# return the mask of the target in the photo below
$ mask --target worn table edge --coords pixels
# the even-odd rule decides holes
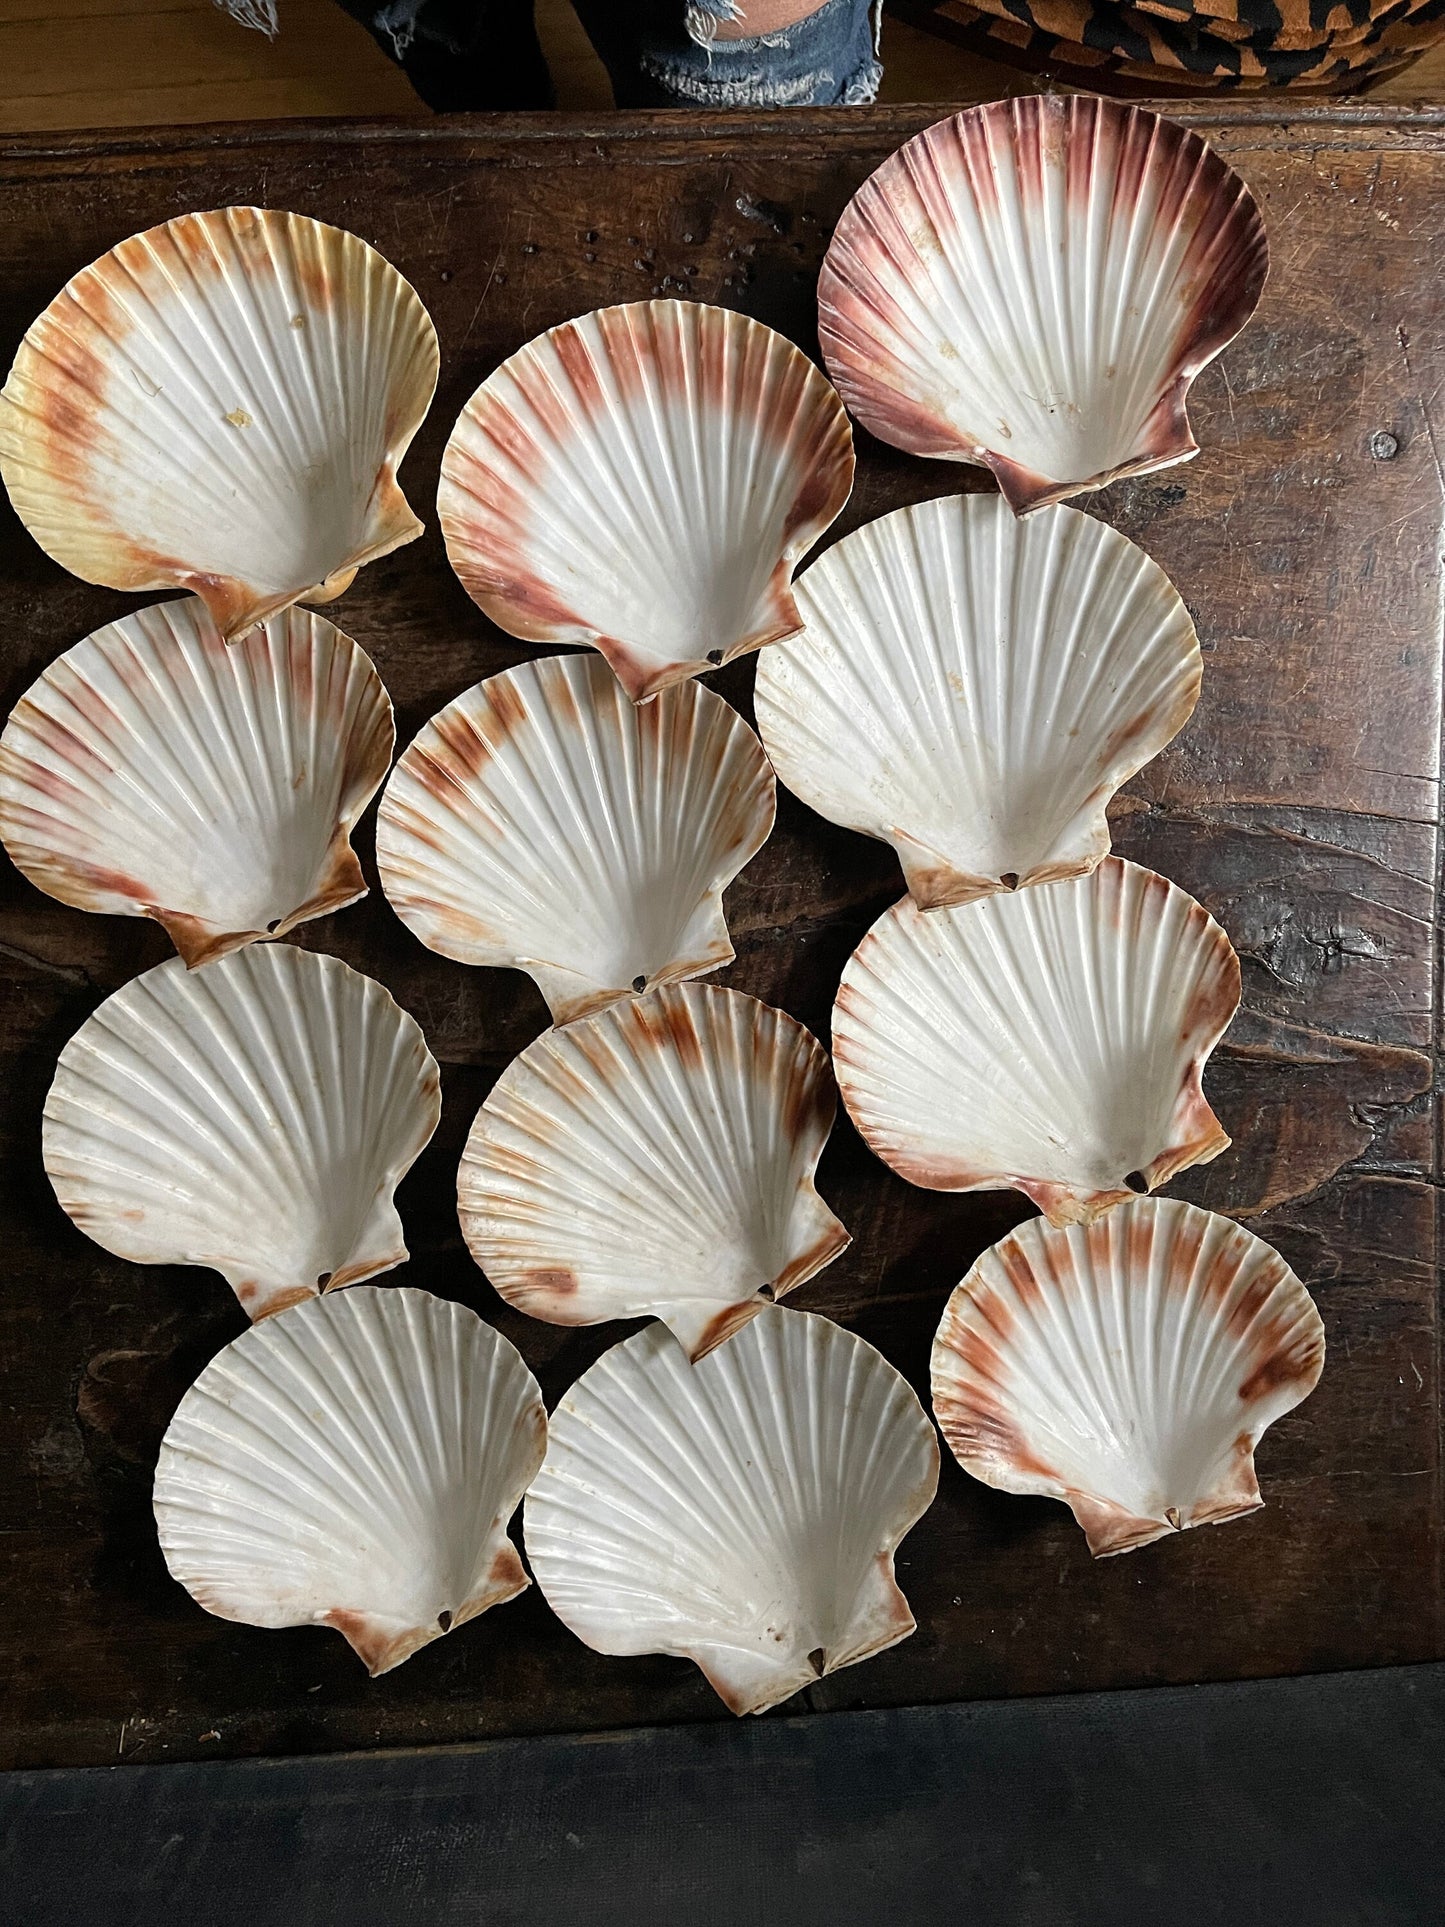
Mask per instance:
[[[590,1729],[563,1729],[434,1743],[287,1754],[238,1754],[209,1760],[189,1758],[86,1766],[16,1767],[0,1770],[0,1797],[22,1785],[97,1785],[102,1781],[202,1770],[207,1776],[238,1773],[303,1774],[320,1768],[377,1767],[394,1762],[492,1760],[564,1745],[596,1749],[694,1742],[711,1748],[731,1735],[766,1736],[783,1743],[785,1735],[830,1733],[843,1745],[850,1730],[1006,1721],[1037,1724],[1065,1714],[1079,1725],[1109,1716],[1166,1715],[1242,1701],[1290,1702],[1326,1690],[1367,1695],[1445,1686],[1445,1659],[1291,1674],[1043,1694],[1000,1695],[981,1698],[805,1712],[750,1719],[675,1722]]]
[[[9,137],[0,142],[0,164],[93,158],[157,157],[293,145],[362,146],[388,145],[508,147],[524,160],[527,151],[567,142],[596,142],[607,146],[663,140],[685,146],[717,146],[733,134],[755,139],[761,129],[784,143],[837,137],[853,126],[875,130],[919,128],[975,104],[929,102],[854,108],[821,108],[693,112],[680,110],[439,115],[428,119],[404,116],[231,122],[136,129],[102,129]],[[1445,103],[1297,102],[1282,98],[1263,101],[1158,100],[1132,103],[1201,129],[1284,129],[1359,130],[1376,136],[1445,130]]]

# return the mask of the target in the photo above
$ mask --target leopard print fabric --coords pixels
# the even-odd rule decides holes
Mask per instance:
[[[1351,92],[1406,66],[1419,54],[1445,37],[1445,0],[1228,0],[967,0],[890,0],[889,10],[912,24],[1003,62],[1052,75],[1062,81],[1117,94],[1197,94],[1207,89]]]

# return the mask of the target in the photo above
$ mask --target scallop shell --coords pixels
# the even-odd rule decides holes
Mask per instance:
[[[396,481],[396,469],[429,407],[439,370],[436,332],[415,291],[383,257],[354,235],[297,214],[243,207],[188,214],[130,238],[77,274],[28,330],[0,399],[0,470],[20,518],[50,556],[84,580],[134,592],[180,587],[200,595],[227,640],[299,600],[326,601],[346,590],[358,569],[423,532]]]
[[[820,815],[893,845],[914,899],[924,910],[964,902],[999,889],[1076,875],[1092,869],[1111,847],[1105,807],[1117,789],[1181,730],[1197,700],[1203,664],[1193,626],[1176,589],[1143,551],[1100,521],[1062,506],[1020,523],[997,496],[952,496],[901,509],[848,535],[808,569],[796,585],[806,630],[762,656],[756,680],[756,711],[767,751],[782,780]]]
[[[1194,378],[1242,329],[1259,302],[1269,253],[1259,206],[1238,176],[1196,135],[1145,110],[1091,97],[1034,97],[992,103],[955,115],[909,141],[865,182],[838,224],[819,283],[820,336],[826,363],[849,408],[875,436],[918,455],[986,464],[1019,514],[1126,475],[1165,468],[1197,453],[1184,404]]]
[[[43,1159],[60,1205],[103,1248],[134,1262],[203,1265],[221,1271],[253,1319],[397,1265],[408,1256],[392,1193],[435,1130],[440,1110],[439,1073],[418,1026],[382,987],[333,958],[279,944],[242,949],[193,974],[176,958],[147,971],[108,998],[62,1050],[44,1114]]]
[[[507,632],[531,641],[592,646],[602,651],[633,701],[797,630],[800,621],[789,587],[792,566],[840,512],[851,490],[852,437],[842,405],[827,381],[789,341],[744,315],[689,302],[653,301],[606,308],[554,328],[516,352],[476,391],[458,421],[444,455],[437,507],[452,566],[474,601]]]
[[[722,890],[760,848],[772,827],[776,786],[756,736],[720,698],[692,683],[673,688],[636,710],[597,657],[571,656],[529,663],[480,683],[439,712],[400,759],[383,796],[376,833],[382,886],[398,914],[427,946],[464,963],[521,967],[534,978],[561,1024],[641,990],[716,969],[734,957],[722,908]]]
[[[394,737],[390,700],[366,654],[325,619],[293,607],[227,645],[200,599],[190,598],[139,611],[94,633],[53,662],[16,707],[0,739],[0,836],[17,867],[46,893],[80,909],[155,918],[191,967],[342,907],[367,893],[348,835],[389,767]]]
[[[1220,1153],[1230,1142],[1200,1088],[1203,1065],[1231,1019],[1240,998],[1240,964],[1223,930],[1189,895],[1156,874],[1111,856],[1086,876],[924,914],[906,897],[876,922],[845,967],[832,1023],[835,1065],[846,1107],[869,1146],[902,1177],[925,1188],[959,1191],[1015,1187],[1031,1198],[1055,1224],[1090,1221],[1110,1207]]]
[[[543,1460],[547,1427],[539,1388],[514,1347],[468,1309],[407,1287],[363,1287],[303,1304],[246,1331],[217,1356],[185,1395],[164,1437],[155,1480],[154,1504],[161,1545],[171,1573],[205,1610],[228,1620],[269,1628],[317,1624],[336,1627],[375,1676],[390,1670],[436,1638],[523,1591],[529,1582],[506,1526]]]
[[[1265,1430],[1313,1391],[1324,1365],[1324,1328],[1308,1292],[1273,1249],[1240,1225],[1180,1201],[1139,1199],[1091,1225],[1054,1229],[1030,1220],[983,1254],[949,1300],[932,1352],[934,1407],[946,1440],[965,1469],[992,1487],[1061,1499],[1070,1506],[1095,1556],[1126,1552],[1187,1527],[1225,1522],[1262,1506],[1252,1452]]]
[[[537,1583],[562,1621],[588,1645],[607,1654],[669,1653],[693,1659],[733,1713],[762,1712],[827,1673],[870,1657],[908,1636],[915,1623],[894,1576],[893,1552],[935,1496],[939,1462],[936,1438],[918,1401],[900,1374],[866,1342],[822,1317],[768,1307],[728,1344],[694,1366],[660,1326],[649,1327],[612,1349],[575,1384],[553,1414],[546,1461],[525,1502],[525,1544]]]
[[[459,1172],[459,1209],[468,1247],[502,1296],[523,1311],[556,1324],[581,1325],[650,1314],[661,1318],[693,1359],[705,1355],[777,1298],[815,1274],[846,1247],[850,1237],[815,1189],[814,1174],[836,1112],[836,1092],[826,1053],[808,1031],[789,1016],[746,995],[712,985],[676,986],[541,1036],[503,1073],[475,1119]]]

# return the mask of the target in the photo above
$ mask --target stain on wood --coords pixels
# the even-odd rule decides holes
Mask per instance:
[[[1204,1080],[1234,1147],[1169,1188],[1238,1215],[1277,1246],[1318,1298],[1331,1350],[1322,1384],[1260,1447],[1264,1510],[1222,1529],[1174,1535],[1129,1560],[1095,1563],[1064,1506],[990,1492],[947,1462],[937,1502],[900,1551],[918,1633],[872,1662],[813,1683],[801,1702],[819,1709],[1285,1673],[1427,1658],[1443,1653],[1434,1061],[1445,303],[1431,242],[1445,227],[1445,113],[1275,104],[1187,112],[1262,199],[1275,263],[1259,316],[1192,390],[1200,457],[1182,469],[1120,484],[1086,504],[1143,543],[1182,588],[1206,651],[1203,698],[1184,733],[1114,807],[1116,847],[1192,890],[1228,930],[1243,959],[1245,1007]],[[726,1717],[690,1664],[593,1655],[552,1618],[536,1587],[373,1683],[334,1632],[251,1630],[204,1616],[165,1573],[148,1508],[155,1448],[181,1389],[243,1322],[228,1286],[203,1271],[126,1266],[88,1242],[55,1205],[39,1160],[39,1113],[59,1048],[104,995],[168,952],[153,924],[88,916],[46,899],[7,868],[0,882],[4,1293],[0,1293],[0,1727],[8,1760],[42,1765],[306,1751]],[[442,389],[402,474],[427,536],[367,568],[332,614],[374,659],[396,702],[401,744],[462,688],[534,653],[492,627],[446,568],[433,507],[442,442],[473,387],[528,336],[600,303],[681,292],[753,313],[815,353],[814,280],[832,224],[860,179],[937,112],[927,107],[807,114],[325,125],[36,139],[0,149],[0,362],[67,277],[121,237],[191,208],[255,200],[349,226],[382,249],[422,292],[442,335]],[[455,1218],[455,1171],[468,1124],[497,1074],[546,1024],[542,998],[521,974],[467,969],[423,950],[375,893],[368,816],[357,838],[374,894],[298,937],[382,979],[422,1024],[444,1070],[444,1122],[398,1194],[413,1259],[389,1276],[471,1304],[518,1343],[551,1402],[625,1329],[542,1326],[503,1305],[470,1261]],[[981,1250],[1029,1212],[1016,1193],[952,1196],[913,1190],[879,1164],[840,1119],[818,1180],[855,1242],[789,1301],[832,1314],[881,1347],[921,1389],[946,1296]],[[865,929],[902,889],[893,852],[781,798],[776,834],[728,893],[737,958],[721,979],[776,1003],[824,1035],[840,968]],[[137,602],[66,577],[0,505],[0,695],[8,708],[59,650]],[[858,487],[833,536],[903,503],[988,483],[979,470],[911,459],[859,435]],[[708,679],[747,714],[754,667],[744,661]]]

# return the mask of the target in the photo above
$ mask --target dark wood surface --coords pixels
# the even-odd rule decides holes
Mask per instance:
[[[680,1927],[1292,1927],[1429,1927],[1445,1918],[1445,1859],[1436,1850],[1445,1802],[1445,1666],[1430,1665],[1277,1680],[791,1718],[515,1740],[377,1754],[14,1773],[0,1776],[0,1890],[18,1927],[480,1927]]]
[[[1270,1433],[1259,1455],[1266,1511],[1097,1565],[1062,1506],[993,1494],[946,1463],[937,1504],[902,1547],[899,1572],[920,1626],[899,1648],[809,1689],[814,1710],[1285,1673],[1429,1658],[1444,1653],[1432,1066],[1440,717],[1445,121],[1440,112],[1269,107],[1191,113],[1263,201],[1275,269],[1258,317],[1195,388],[1196,461],[1091,502],[1170,570],[1196,617],[1206,655],[1204,695],[1191,726],[1119,804],[1116,847],[1183,883],[1225,924],[1244,958],[1245,1006],[1206,1079],[1236,1148],[1172,1188],[1240,1215],[1278,1245],[1319,1297],[1331,1350],[1320,1391]],[[333,1633],[252,1631],[205,1616],[165,1574],[149,1511],[153,1458],[174,1403],[243,1316],[218,1276],[113,1261],[63,1219],[39,1163],[39,1115],[58,1049],[102,997],[168,951],[158,929],[63,909],[7,872],[0,884],[3,1319],[0,1323],[0,1726],[9,1760],[40,1765],[277,1753],[727,1717],[694,1667],[664,1658],[606,1660],[579,1645],[533,1590],[373,1683]],[[436,317],[443,348],[442,388],[402,479],[429,524],[441,444],[472,386],[527,336],[598,303],[665,292],[737,305],[812,347],[813,281],[832,222],[860,178],[937,110],[914,108],[803,115],[307,126],[58,140],[0,147],[0,360],[69,274],[126,234],[186,209],[252,199],[317,215],[365,234],[410,276]],[[400,1194],[413,1261],[392,1276],[471,1303],[518,1342],[552,1402],[622,1328],[567,1332],[504,1309],[465,1254],[453,1210],[453,1174],[466,1127],[493,1078],[545,1023],[528,979],[456,966],[422,950],[376,896],[301,935],[385,981],[422,1023],[445,1072],[445,1121]],[[1014,1194],[949,1199],[897,1181],[840,1125],[820,1179],[856,1242],[796,1298],[857,1328],[923,1387],[929,1341],[946,1295],[980,1249],[1024,1215]],[[823,1030],[844,957],[901,886],[891,853],[783,801],[775,837],[729,893],[738,960],[724,977]],[[424,539],[367,570],[332,613],[373,655],[396,701],[401,741],[462,687],[530,653],[488,625],[450,575],[433,525]],[[8,707],[55,653],[131,604],[65,577],[0,508],[0,694]],[[859,487],[835,534],[904,501],[983,484],[981,472],[903,458],[860,437]],[[742,663],[714,679],[745,710],[753,669]]]

